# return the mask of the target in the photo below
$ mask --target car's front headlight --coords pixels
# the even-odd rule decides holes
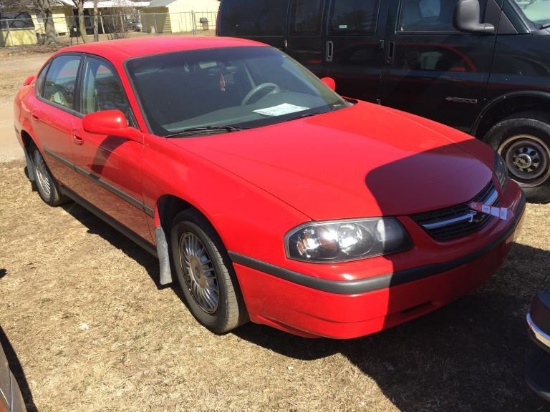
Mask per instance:
[[[505,163],[502,157],[495,151],[494,172],[494,173],[498,180],[501,189],[504,189],[509,178],[508,173],[508,171]]]
[[[314,263],[324,262],[328,263],[348,261],[389,254],[403,251],[412,247],[412,242],[408,234],[396,218],[371,218],[361,219],[307,223],[292,230],[285,236],[286,255],[291,259]]]

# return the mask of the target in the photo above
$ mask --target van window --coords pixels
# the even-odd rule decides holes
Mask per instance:
[[[334,0],[332,4],[330,12],[329,25],[329,33],[334,35],[343,34],[361,34],[374,33],[376,30],[376,24],[379,5],[379,0]]]
[[[453,15],[456,4],[456,0],[403,0],[401,7],[398,25],[400,31],[455,31],[453,24]]]
[[[319,34],[322,26],[322,20],[323,0],[293,0],[291,6],[291,22],[293,22],[290,28],[290,34],[307,35],[312,35]]]
[[[284,23],[286,19],[287,6],[287,2],[279,0],[233,0],[230,7],[225,7],[224,17],[220,21],[221,28],[221,33],[226,36],[246,36],[283,35],[284,31]]]

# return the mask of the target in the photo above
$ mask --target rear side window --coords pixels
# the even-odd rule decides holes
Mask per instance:
[[[226,0],[222,1],[220,23],[220,34],[226,36],[250,36],[283,35],[288,3],[287,1],[279,0]]]
[[[46,75],[44,85],[41,91],[41,97],[55,104],[72,109],[73,107],[75,91],[75,86],[81,59],[79,55],[64,55],[53,58]]]
[[[373,34],[376,30],[376,25],[379,6],[379,0],[333,0],[330,11],[329,24],[329,33],[333,35],[344,34]]]
[[[315,35],[320,34],[322,23],[323,13],[323,0],[293,0],[291,4],[290,33],[296,35]]]

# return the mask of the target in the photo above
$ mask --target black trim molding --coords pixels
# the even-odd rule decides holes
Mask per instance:
[[[79,174],[94,182],[106,190],[121,198],[121,199],[143,211],[150,217],[154,217],[154,210],[142,202],[116,187],[106,182],[99,177],[94,175],[70,162],[64,158],[49,150],[45,149],[45,152],[50,156],[54,158],[68,167],[74,170]]]

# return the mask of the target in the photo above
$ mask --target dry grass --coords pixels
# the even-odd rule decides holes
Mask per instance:
[[[348,341],[306,340],[257,325],[248,325],[226,336],[213,336],[195,322],[172,288],[159,288],[156,283],[158,273],[156,260],[75,204],[52,209],[41,202],[24,177],[22,161],[0,164],[0,240],[2,247],[0,254],[0,323],[18,356],[30,406],[40,411],[171,410],[352,410],[387,411],[399,410],[432,411],[463,410],[536,411],[547,407],[524,384],[523,369],[531,345],[527,338],[524,317],[531,298],[537,289],[549,284],[549,206],[529,205],[521,236],[506,264],[485,286],[444,309],[406,325],[365,338]]]
[[[532,346],[527,337],[524,317],[534,292],[550,283],[550,205],[529,205],[521,234],[507,262],[486,285],[455,303],[421,319],[372,336],[348,341],[306,340],[251,323],[226,336],[213,336],[193,320],[174,289],[157,287],[157,260],[75,204],[53,209],[41,202],[24,176],[22,161],[0,164],[0,338],[10,341],[15,353],[10,355],[31,411],[253,410],[326,411],[331,410],[398,411],[542,411],[549,406],[532,393],[524,382],[524,364]]]

